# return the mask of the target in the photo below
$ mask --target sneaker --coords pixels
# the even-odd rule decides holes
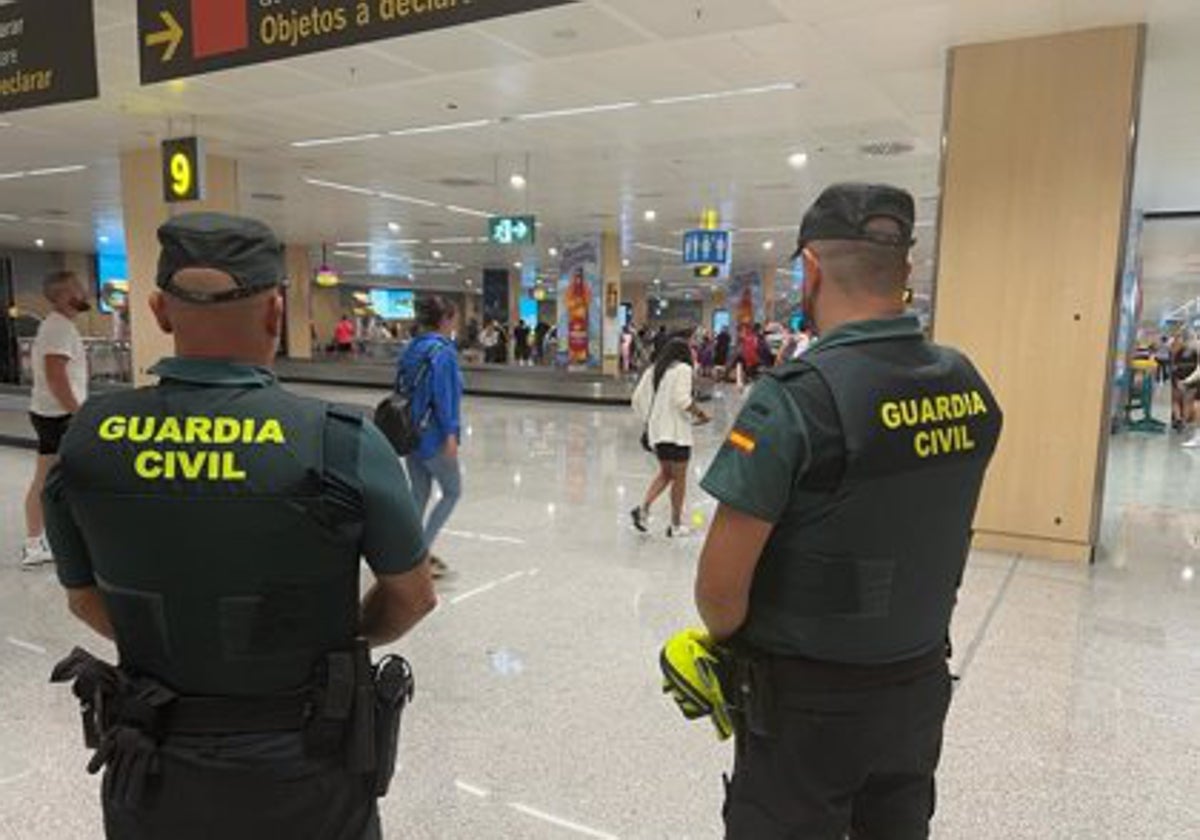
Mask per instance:
[[[20,564],[22,569],[30,570],[54,562],[53,554],[44,538],[38,538],[26,542],[21,551]]]
[[[671,539],[681,539],[690,537],[694,534],[688,526],[680,525],[673,525],[668,528],[666,536]]]
[[[647,515],[643,508],[637,507],[631,511],[631,518],[633,526],[637,531],[644,534],[649,532],[647,519]]]
[[[436,556],[431,556],[429,562],[432,576],[434,580],[442,580],[452,575],[452,572],[446,563]]]
[[[1194,432],[1188,441],[1182,443],[1182,448],[1189,449],[1200,449],[1200,432]]]

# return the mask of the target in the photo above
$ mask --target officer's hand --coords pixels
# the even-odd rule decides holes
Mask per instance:
[[[457,436],[451,436],[447,441],[443,451],[445,457],[455,460],[459,457],[459,442]]]

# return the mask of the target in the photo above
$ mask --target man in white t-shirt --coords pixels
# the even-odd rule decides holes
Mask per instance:
[[[87,398],[89,376],[85,347],[73,319],[90,309],[84,286],[74,272],[54,272],[45,278],[43,289],[52,309],[40,325],[32,348],[31,361],[34,381],[30,409],[30,417],[38,438],[38,458],[34,476],[25,500],[27,540],[21,554],[21,566],[27,569],[51,562],[53,557],[45,539],[41,497],[47,475],[57,458],[59,446],[72,416]]]

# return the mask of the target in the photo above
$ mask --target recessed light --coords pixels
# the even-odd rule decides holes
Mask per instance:
[[[806,167],[809,159],[807,153],[803,152],[795,152],[788,156],[788,164],[791,168],[799,170]]]
[[[432,258],[436,260],[440,260],[443,256],[442,252],[438,250],[431,251]]]
[[[661,278],[656,278],[652,281],[656,285],[661,285]]]
[[[622,266],[625,268],[629,268],[631,264],[630,260],[626,258],[622,260]]]
[[[514,262],[514,268],[519,269],[523,269],[523,263],[520,261],[516,261],[518,262]]]
[[[307,148],[365,142],[379,139],[382,135],[376,131],[363,134],[309,139],[295,141],[290,144],[293,148]]]
[[[514,190],[524,190],[527,185],[527,180],[524,175],[515,172],[510,179],[510,184]]]
[[[647,210],[644,214],[644,218],[646,222],[655,222],[657,219],[657,212],[654,210]]]
[[[35,239],[35,246],[40,249],[45,247],[45,240],[41,238]]]
[[[402,229],[401,225],[395,222],[389,222],[387,225],[389,231],[394,234],[400,233]]]
[[[775,246],[774,240],[766,240],[762,246],[764,250],[769,251],[773,250]]]
[[[109,236],[100,236],[98,240],[100,244],[105,245],[109,244],[110,240]]]
[[[557,248],[552,246],[548,250],[548,255],[551,257],[556,257],[560,254]]]

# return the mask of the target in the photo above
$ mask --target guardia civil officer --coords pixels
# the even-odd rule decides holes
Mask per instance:
[[[797,361],[772,373],[755,387],[702,486],[721,502],[702,555],[696,587],[697,605],[712,637],[735,652],[727,693],[736,713],[736,762],[727,793],[726,836],[734,840],[926,839],[934,806],[934,780],[951,692],[946,656],[949,623],[970,542],[980,487],[1001,430],[1001,411],[982,377],[964,354],[927,342],[916,318],[904,315],[915,214],[912,196],[889,186],[842,184],[826,190],[803,219],[797,255],[805,267],[804,309],[820,341]]]
[[[185,840],[277,837],[346,840],[381,837],[375,796],[386,787],[389,715],[362,642],[380,646],[400,638],[436,605],[421,530],[401,467],[381,434],[355,414],[284,391],[270,369],[282,327],[282,248],[271,231],[257,221],[217,214],[190,214],[164,224],[153,312],[161,329],[174,337],[176,355],[155,365],[158,386],[93,399],[82,408],[67,435],[45,499],[49,535],[72,613],[116,644],[121,663],[116,669],[78,650],[56,669],[55,679],[74,681],[94,755],[90,770],[105,769],[102,796],[107,837]],[[361,558],[375,575],[375,584],[359,604]]]

